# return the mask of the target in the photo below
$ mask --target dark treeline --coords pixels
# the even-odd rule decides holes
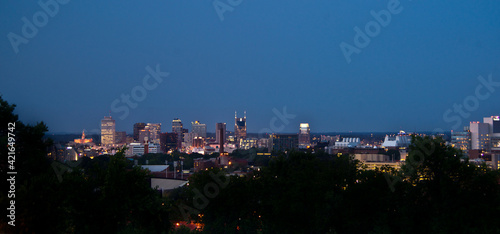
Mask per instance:
[[[226,185],[216,181],[213,175],[222,173],[217,170],[201,172],[191,177],[189,188],[180,189],[172,197],[181,208],[173,217],[182,218],[182,210],[193,218],[205,224],[204,230],[208,232],[240,233],[496,233],[500,232],[500,197],[499,172],[489,169],[485,165],[479,166],[470,164],[462,156],[460,152],[449,146],[440,138],[416,137],[413,142],[406,164],[399,171],[386,167],[375,170],[363,170],[363,165],[347,156],[333,156],[322,153],[291,152],[288,156],[283,155],[271,160],[268,166],[245,177],[231,176]]]

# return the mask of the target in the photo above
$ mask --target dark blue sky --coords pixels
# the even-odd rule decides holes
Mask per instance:
[[[77,132],[99,128],[100,119],[111,111],[111,104],[123,94],[130,94],[136,86],[142,87],[147,65],[154,68],[159,64],[161,71],[170,73],[157,87],[146,92],[147,97],[122,120],[118,117],[124,112],[111,112],[117,120],[117,129],[131,132],[134,122],[161,122],[163,131],[171,131],[171,119],[178,117],[190,128],[190,122],[196,120],[206,123],[209,131],[214,131],[215,122],[226,122],[230,131],[234,122],[234,111],[247,111],[249,132],[256,132],[269,127],[274,116],[273,107],[281,111],[286,106],[288,113],[296,116],[280,131],[297,133],[300,122],[310,122],[312,132],[343,131],[381,131],[450,129],[487,116],[500,115],[500,86],[484,87],[480,92],[483,98],[476,98],[475,90],[481,83],[478,76],[500,82],[500,1],[399,1],[398,14],[391,14],[391,20],[370,38],[370,43],[351,55],[349,64],[340,48],[342,42],[355,46],[355,26],[365,32],[365,26],[375,19],[370,12],[388,11],[388,4],[398,4],[393,1],[283,1],[245,0],[233,6],[226,0],[219,0],[233,9],[224,13],[222,22],[211,0],[199,1],[69,1],[43,23],[42,7],[35,1],[21,1],[7,0],[0,3],[0,70],[0,92],[7,101],[17,104],[17,112],[25,122],[45,121],[51,132]],[[9,33],[23,37],[23,16],[33,24],[33,16],[39,20],[38,32],[14,50]],[[462,104],[469,101],[467,115],[460,116],[457,112],[447,113],[447,119],[442,117],[455,104]]]

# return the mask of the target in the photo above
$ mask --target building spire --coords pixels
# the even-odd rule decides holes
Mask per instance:
[[[246,120],[246,109],[244,112],[244,117]]]
[[[235,111],[235,120],[237,117],[237,111]]]

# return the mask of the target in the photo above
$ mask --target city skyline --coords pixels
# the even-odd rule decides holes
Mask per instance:
[[[295,132],[301,122],[311,123],[312,131],[335,132],[429,131],[440,128],[446,131],[460,129],[468,123],[499,112],[500,56],[500,1],[469,2],[441,1],[437,2],[397,1],[366,2],[362,1],[336,2],[326,1],[312,3],[294,2],[283,3],[258,1],[244,1],[223,14],[210,2],[172,2],[152,1],[138,5],[113,1],[87,5],[78,2],[52,1],[57,7],[31,2],[5,2],[0,9],[0,19],[8,23],[0,25],[0,33],[4,38],[0,43],[0,73],[3,98],[17,105],[16,111],[22,121],[33,124],[44,120],[51,133],[78,133],[83,130],[99,129],[99,120],[110,113],[116,120],[117,131],[130,131],[133,124],[139,122],[161,123],[165,125],[177,117],[188,123],[197,120],[207,124],[207,132],[215,132],[214,123],[232,123],[232,112],[247,110],[248,132],[258,132],[263,128],[271,129],[270,123],[284,107],[296,118],[287,120],[281,132]]]

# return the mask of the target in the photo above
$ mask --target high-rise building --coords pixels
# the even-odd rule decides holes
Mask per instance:
[[[471,149],[474,150],[478,150],[489,151],[489,124],[485,123],[475,122],[470,122],[471,144]]]
[[[219,153],[223,153],[224,151],[224,145],[226,141],[226,123],[216,123],[216,143],[220,144],[219,145]]]
[[[154,143],[159,144],[160,140],[161,124],[162,123],[147,123],[146,128],[149,129],[149,142],[150,142]]]
[[[490,145],[490,150],[495,151],[500,151],[500,117],[498,116],[492,116],[490,117],[484,117],[483,122],[489,125],[489,129]]]
[[[183,126],[182,122],[179,118],[175,118],[172,122],[172,132],[173,132],[177,134],[177,148],[180,149],[182,148],[183,134]]]
[[[133,127],[133,138],[135,141],[139,141],[139,135],[140,131],[144,129],[146,125],[145,123],[135,123]]]
[[[300,124],[299,141],[299,148],[307,148],[309,145],[310,147],[310,131],[309,124],[307,123],[302,123]]]
[[[462,150],[465,155],[468,155],[468,153],[471,148],[471,137],[470,126],[465,126],[463,132],[459,132],[453,131],[451,133],[451,143],[453,147],[457,149]]]
[[[239,142],[240,139],[246,139],[247,134],[246,121],[246,111],[244,113],[244,117],[242,118],[238,118],[237,115],[236,111],[235,113],[235,125],[234,129],[235,135],[235,141],[238,142]]]
[[[111,145],[115,143],[115,120],[110,116],[105,116],[101,121],[101,145]]]
[[[226,123],[216,123],[216,137],[215,139],[217,143],[222,143],[224,144],[226,140]]]
[[[195,134],[199,137],[204,137],[202,138],[206,139],[206,124],[202,124],[198,121],[194,121],[196,122],[192,122],[192,128],[191,132]]]
[[[298,149],[298,134],[273,134],[270,136],[272,143],[272,149],[276,151],[283,151],[287,150]]]
[[[160,148],[161,152],[165,153],[169,151],[169,150],[173,150],[177,149],[177,133],[171,132],[173,133],[160,133]]]

